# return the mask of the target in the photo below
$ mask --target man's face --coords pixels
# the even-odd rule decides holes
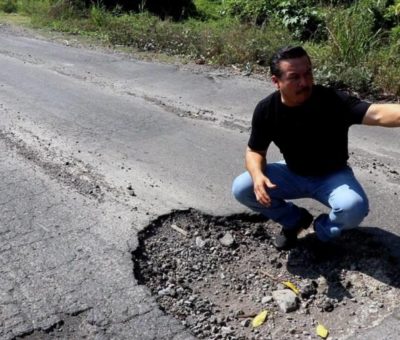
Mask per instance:
[[[299,58],[284,60],[280,61],[279,66],[282,73],[280,77],[272,76],[272,81],[280,92],[282,101],[286,106],[297,106],[303,103],[311,96],[312,88],[314,82],[313,78],[312,67],[308,56],[304,56]]]

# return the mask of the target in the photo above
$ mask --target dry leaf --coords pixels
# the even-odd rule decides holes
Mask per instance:
[[[267,317],[268,313],[269,312],[265,310],[261,312],[252,320],[252,325],[254,328],[257,327],[261,326],[265,321]]]
[[[323,326],[322,324],[318,324],[317,329],[316,327],[316,331],[317,335],[324,339],[326,339],[328,337],[329,333],[328,329]]]
[[[281,283],[290,289],[297,295],[301,294],[300,293],[300,290],[297,288],[298,287],[291,282],[289,281],[285,281]]]

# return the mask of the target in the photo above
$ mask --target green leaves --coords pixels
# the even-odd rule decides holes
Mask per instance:
[[[17,12],[17,1],[15,0],[2,0],[4,1],[0,1],[0,10],[5,12],[6,13],[12,13]]]
[[[282,1],[272,0],[226,0],[227,12],[228,13],[239,18],[243,22],[249,22],[258,25],[264,25],[268,21],[273,21],[278,22],[286,28],[292,33],[294,39],[304,40],[315,39],[320,40],[324,35],[324,23],[322,18],[309,1],[302,0],[300,1],[288,0]]]

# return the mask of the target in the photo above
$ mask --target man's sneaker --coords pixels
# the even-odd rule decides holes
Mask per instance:
[[[286,229],[282,228],[282,229],[279,235],[277,235],[273,241],[273,244],[277,250],[288,250],[296,246],[298,234],[303,230],[308,228],[311,224],[313,220],[313,216],[304,208],[300,208],[301,212],[301,217],[298,223],[294,228]]]
[[[316,234],[319,240],[323,242],[328,242],[336,239],[340,237],[341,233],[341,229],[337,226],[333,225],[329,225],[329,218],[328,214],[321,214],[314,220],[313,227]]]

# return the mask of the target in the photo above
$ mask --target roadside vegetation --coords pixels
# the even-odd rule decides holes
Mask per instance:
[[[269,58],[278,47],[291,44],[301,44],[308,50],[314,61],[316,80],[321,83],[342,88],[349,88],[362,95],[387,96],[400,96],[400,0],[219,0],[177,0],[168,5],[163,0],[105,0],[101,1],[81,0],[0,0],[0,10],[6,13],[15,13],[28,17],[33,27],[43,27],[72,34],[91,36],[105,43],[117,46],[125,46],[139,50],[176,56],[202,64],[234,65],[248,72],[266,70]]]

